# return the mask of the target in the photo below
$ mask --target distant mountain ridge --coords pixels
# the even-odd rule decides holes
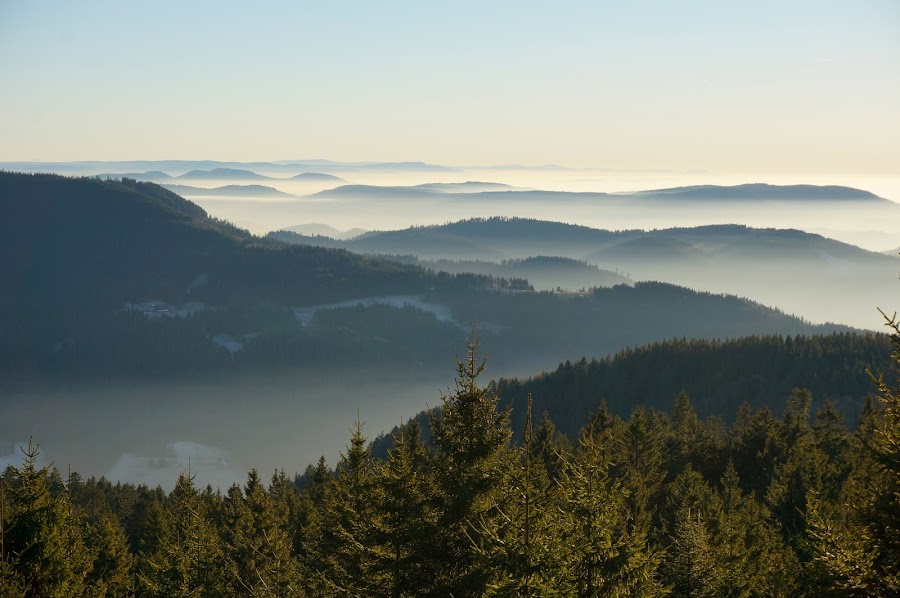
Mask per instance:
[[[760,254],[767,258],[782,250],[784,258],[801,254],[810,257],[820,257],[826,254],[837,258],[873,260],[882,263],[885,256],[815,234],[789,229],[756,229],[742,225],[708,225],[695,227],[652,230],[611,231],[564,223],[521,218],[470,219],[442,225],[415,227],[394,231],[369,231],[342,246],[354,251],[402,254],[409,253],[425,258],[466,259],[482,259],[486,257],[505,259],[537,255],[558,255],[575,259],[611,260],[628,262],[650,256],[663,260],[681,259],[690,256],[706,259],[713,257],[745,259]],[[277,232],[270,234],[290,243],[290,237],[281,238]]]
[[[283,230],[299,235],[312,237],[317,236],[326,237],[337,240],[346,240],[369,232],[358,228],[343,231],[327,225],[319,223],[308,223],[287,227]]]
[[[270,180],[272,177],[261,175],[252,171],[228,168],[215,168],[211,170],[193,170],[174,178],[181,180]]]
[[[643,191],[626,195],[635,195],[659,197],[663,196],[694,199],[771,200],[775,199],[788,200],[882,200],[877,195],[864,190],[843,186],[828,185],[824,186],[803,184],[791,185],[775,185],[758,183],[729,186],[701,185]]]
[[[0,170],[15,172],[40,173],[91,176],[104,173],[133,173],[150,171],[185,172],[194,170],[209,171],[217,168],[247,170],[255,169],[294,175],[299,171],[315,172],[328,171],[346,172],[351,171],[396,171],[419,172],[458,172],[457,168],[421,162],[343,162],[318,160],[289,160],[266,162],[251,162],[200,160],[146,160],[112,161],[38,162],[34,161],[0,162]]]
[[[228,185],[212,188],[203,188],[184,185],[162,183],[161,186],[180,195],[197,197],[218,196],[247,197],[295,197],[293,194],[286,193],[272,187],[261,185]]]
[[[749,297],[792,313],[801,313],[815,321],[840,321],[874,329],[881,324],[874,307],[890,305],[896,295],[897,257],[874,252],[815,234],[792,229],[753,228],[742,225],[710,225],[687,228],[612,231],[556,222],[517,218],[468,219],[444,225],[425,226],[393,231],[372,231],[348,241],[295,237],[288,233],[270,233],[274,237],[287,242],[343,248],[356,252],[384,255],[413,255],[422,260],[498,261],[542,255],[563,257],[586,262],[603,270],[616,271],[633,280],[658,280],[689,287]],[[566,289],[575,290],[593,285],[594,276],[566,277]]]
[[[482,185],[491,185],[466,194],[460,185],[441,188],[440,184],[430,184],[410,186],[345,185],[313,194],[317,196],[334,197],[394,197],[439,198],[446,199],[452,197],[473,201],[502,199],[507,200],[552,202],[572,200],[623,201],[671,201],[675,199],[687,202],[728,201],[737,202],[771,201],[794,202],[810,202],[861,201],[888,202],[869,191],[840,186],[748,184],[729,186],[705,185],[618,193],[555,191],[536,189],[522,189],[494,184],[479,183]]]
[[[346,180],[335,175],[313,172],[304,172],[291,177],[289,178],[292,180],[300,180],[323,181],[333,181],[342,182]]]

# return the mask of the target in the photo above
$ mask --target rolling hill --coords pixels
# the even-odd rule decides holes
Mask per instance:
[[[267,180],[272,178],[249,170],[245,170],[229,168],[215,168],[211,170],[193,170],[174,178],[180,180]]]
[[[258,197],[262,198],[269,197],[295,197],[292,194],[286,193],[272,187],[261,185],[228,185],[212,188],[202,188],[184,185],[170,184],[162,184],[163,187],[173,192],[185,197]]]
[[[524,190],[496,184],[473,183],[468,187],[463,183],[444,187],[439,184],[405,186],[346,185],[314,194],[323,197],[386,197],[423,199],[452,196],[471,201],[490,201],[494,200],[513,201],[569,202],[580,201],[614,203],[639,201],[644,203],[681,201],[685,203],[698,202],[785,202],[789,203],[842,202],[857,202],[893,203],[867,191],[843,186],[746,184],[730,186],[706,185],[617,193],[552,191],[546,190]]]
[[[335,175],[313,172],[304,172],[291,177],[290,178],[291,180],[312,181],[337,182],[343,182],[346,180]]]
[[[11,291],[0,296],[0,369],[8,373],[43,375],[51,371],[83,376],[172,376],[235,368],[291,367],[301,363],[336,368],[378,363],[419,367],[443,366],[471,322],[476,322],[496,363],[511,367],[526,367],[575,355],[603,355],[627,346],[680,336],[714,338],[770,333],[807,334],[844,329],[839,326],[813,326],[803,320],[737,297],[703,293],[662,283],[641,283],[572,295],[528,292],[520,282],[477,274],[450,275],[337,249],[288,244],[255,236],[208,216],[200,207],[153,183],[0,173],[0,205],[7,217],[0,221],[0,275]],[[459,224],[465,230],[479,223]]]
[[[754,228],[741,225],[714,225],[684,228],[613,231],[555,222],[516,218],[469,219],[445,225],[417,227],[396,231],[374,231],[345,242],[319,238],[294,237],[288,232],[271,233],[282,241],[345,248],[355,252],[385,255],[413,255],[423,260],[486,261],[498,262],[541,255],[565,257],[586,262],[604,270],[621,272],[633,280],[655,280],[700,289],[743,296],[819,322],[836,321],[872,329],[881,325],[875,307],[892,305],[896,293],[897,259],[818,235],[790,229]],[[570,289],[593,286],[590,278],[570,279]]]

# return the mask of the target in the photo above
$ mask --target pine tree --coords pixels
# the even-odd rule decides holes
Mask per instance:
[[[187,474],[181,474],[164,508],[151,509],[150,514],[156,521],[155,526],[159,535],[151,541],[152,551],[144,555],[138,578],[139,592],[149,596],[190,596],[211,597],[225,595],[225,582],[222,543],[208,515],[208,509],[193,483],[193,478]]]
[[[575,454],[569,457],[560,482],[562,515],[558,532],[564,542],[566,577],[565,592],[584,597],[639,595],[648,596],[663,595],[667,591],[657,582],[656,573],[659,562],[658,556],[649,548],[648,539],[643,530],[629,529],[627,522],[627,493],[620,480],[613,478],[613,427],[589,424],[580,433]]]
[[[810,502],[810,523],[814,560],[819,569],[820,579],[839,595],[854,596],[900,596],[900,380],[891,385],[882,376],[872,377],[877,389],[881,411],[870,408],[861,419],[858,435],[859,446],[854,470],[848,480],[841,504],[833,505],[815,496]],[[893,360],[900,364],[900,323],[895,314],[890,317],[882,312],[894,343]]]
[[[559,432],[551,420],[549,414],[545,411],[541,420],[533,434],[531,454],[533,459],[541,464],[546,472],[550,482],[555,484],[559,481],[564,465],[564,455],[573,451],[573,446],[569,437]]]
[[[83,593],[87,576],[90,572],[90,564],[81,534],[81,522],[76,511],[71,507],[63,487],[55,497],[51,492],[51,470],[47,467],[37,468],[38,448],[29,441],[28,449],[23,449],[24,462],[21,468],[11,467],[12,483],[4,486],[9,512],[3,535],[4,562],[14,565],[17,575],[10,575],[12,588],[23,584],[29,595],[55,597],[77,596]]]
[[[662,485],[666,475],[663,468],[664,434],[661,422],[650,417],[642,406],[638,406],[634,410],[623,433],[617,469],[628,495],[626,500],[629,527],[633,530],[637,530],[649,537],[654,527],[654,519],[661,499]]]
[[[7,500],[6,490],[7,476],[3,474],[0,478],[0,596],[7,598],[24,598],[26,594],[26,582],[18,568],[18,559],[7,548],[6,534],[11,521],[11,507]]]
[[[371,523],[373,527],[373,539],[376,546],[375,576],[384,582],[379,594],[396,597],[416,595],[433,572],[428,570],[427,563],[420,557],[428,551],[427,537],[422,530],[433,529],[436,523],[435,513],[428,499],[433,492],[432,481],[428,473],[428,453],[422,441],[420,427],[417,419],[411,419],[408,424],[399,428],[393,435],[393,445],[388,454],[387,460],[377,466],[375,479],[377,512]]]
[[[776,464],[773,477],[765,496],[765,502],[780,523],[782,535],[804,563],[810,559],[805,536],[807,525],[806,514],[809,497],[820,492],[823,486],[823,472],[825,457],[817,449],[809,419],[812,396],[807,390],[795,389],[788,399],[782,425],[781,437],[784,454],[782,462]]]
[[[133,594],[134,588],[132,572],[135,560],[129,549],[126,536],[118,519],[106,509],[90,517],[88,521],[88,528],[85,534],[85,543],[89,551],[93,556],[93,565],[87,581],[93,595],[110,596],[128,596]]]
[[[250,471],[243,493],[238,485],[233,485],[228,492],[224,507],[224,523],[222,535],[231,575],[229,581],[231,594],[237,596],[288,596],[296,594],[299,588],[297,567],[291,556],[291,543],[287,531],[287,513],[275,509],[272,499],[260,480],[256,470]]]
[[[466,353],[463,359],[457,359],[457,375],[455,391],[442,397],[442,407],[430,420],[434,447],[435,503],[438,524],[428,532],[432,549],[426,557],[435,571],[433,593],[437,595],[479,595],[485,592],[488,575],[478,567],[478,558],[469,534],[472,523],[492,516],[492,507],[501,476],[504,456],[510,441],[509,413],[497,411],[498,396],[479,386],[477,380],[485,368],[485,361],[478,356],[479,343],[473,328],[472,334],[466,338]]]
[[[471,535],[482,561],[481,566],[491,573],[491,579],[487,587],[492,595],[509,596],[553,596],[564,582],[564,561],[559,538],[554,534],[557,520],[555,484],[551,484],[541,461],[533,458],[533,436],[531,406],[531,395],[529,395],[522,444],[507,461],[501,491],[497,494],[495,510],[489,516],[473,521]]]
[[[337,477],[324,487],[324,494],[316,517],[310,529],[307,551],[307,567],[315,576],[310,592],[343,595],[372,595],[381,582],[373,576],[375,555],[370,526],[373,520],[375,503],[373,499],[373,465],[366,437],[362,433],[363,424],[357,419],[351,435],[350,444],[342,455],[337,467]]]
[[[687,470],[677,477],[672,496],[679,504],[666,570],[676,596],[711,597],[793,596],[800,568],[795,555],[784,544],[778,531],[768,521],[770,515],[763,505],[742,492],[735,467],[729,463],[720,482],[722,492],[715,492],[695,471]]]

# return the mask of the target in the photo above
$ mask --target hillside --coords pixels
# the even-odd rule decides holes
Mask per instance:
[[[8,365],[21,359],[27,361],[77,343],[78,338],[98,334],[98,327],[113,335],[111,320],[127,304],[154,300],[176,305],[189,301],[220,306],[252,306],[262,303],[301,305],[338,301],[361,296],[421,291],[442,282],[418,268],[322,248],[287,246],[255,237],[228,224],[209,217],[200,207],[152,183],[63,178],[59,176],[0,173],[0,203],[7,217],[0,221],[0,275],[10,291],[0,295],[0,326],[4,331],[0,363]]]
[[[345,179],[334,175],[322,173],[310,172],[304,172],[291,177],[290,178],[291,180],[312,181],[339,182],[344,182]]]
[[[179,180],[263,180],[270,179],[270,177],[248,170],[228,168],[215,168],[211,170],[192,170],[175,178]]]
[[[898,369],[890,360],[891,343],[888,335],[835,334],[826,336],[773,336],[751,337],[725,341],[672,340],[625,350],[612,357],[561,363],[556,370],[525,379],[500,379],[495,386],[504,403],[513,406],[513,413],[522,414],[528,393],[532,393],[535,413],[547,412],[563,431],[572,435],[587,421],[587,415],[605,401],[613,413],[626,418],[636,404],[661,411],[668,409],[677,393],[686,392],[701,417],[716,416],[732,420],[742,402],[756,409],[764,406],[780,412],[784,398],[796,387],[811,390],[817,406],[832,400],[853,422],[866,395],[872,392],[872,383],[865,370],[885,373],[888,378]]]
[[[345,247],[354,251],[392,253],[410,253],[424,258],[469,259],[477,256],[476,251],[486,251],[509,259],[544,254],[596,261],[627,261],[633,258],[651,256],[655,259],[713,258],[768,259],[775,253],[785,259],[816,259],[829,258],[881,264],[887,263],[881,255],[815,234],[785,229],[760,229],[739,225],[717,225],[645,231],[641,230],[611,231],[564,223],[529,219],[496,217],[484,219],[469,219],[448,224],[416,227],[395,231],[373,231],[360,236],[347,243]]]
[[[531,219],[494,217],[392,231],[374,231],[345,242],[311,238],[302,239],[280,232],[271,235],[283,241],[345,248],[360,253],[415,256],[422,260],[493,261],[528,258],[540,255],[564,257],[582,261],[606,271],[620,272],[632,280],[657,280],[688,287],[743,296],[819,322],[838,321],[873,329],[879,322],[875,306],[890,305],[895,295],[896,259],[818,235],[794,229],[754,228],[742,225],[715,225],[647,230],[605,230],[576,225]],[[568,289],[588,288],[594,284],[591,277],[568,279]]]
[[[338,240],[343,240],[363,234],[369,231],[361,229],[340,230],[325,224],[317,223],[307,223],[287,227],[280,232],[288,232],[303,236],[320,236],[327,237]],[[285,239],[291,239],[298,240],[287,235]],[[278,233],[272,233],[277,238]]]
[[[774,185],[757,183],[731,186],[702,185],[644,191],[629,195],[644,197],[690,200],[774,201],[885,201],[871,192],[844,186],[790,185]]]
[[[555,290],[559,289],[574,290],[596,287],[607,287],[623,284],[629,284],[633,282],[621,273],[601,269],[584,261],[561,257],[539,256],[495,262],[479,260],[422,260],[410,255],[404,256],[378,254],[386,259],[417,265],[439,271],[454,273],[468,272],[510,278],[526,278],[536,290]]]
[[[532,414],[537,421],[546,414],[559,432],[573,438],[604,402],[611,415],[626,418],[639,406],[661,412],[668,411],[679,393],[687,393],[698,416],[733,421],[744,403],[754,410],[769,409],[774,413],[782,413],[785,398],[796,388],[811,390],[816,410],[827,401],[833,402],[849,422],[855,422],[865,397],[872,393],[872,382],[866,371],[881,372],[888,380],[900,372],[900,366],[891,360],[891,340],[888,335],[840,333],[820,336],[754,336],[728,340],[672,339],[625,349],[605,358],[581,359],[560,363],[556,369],[524,378],[502,378],[492,381],[489,386],[499,396],[499,408],[511,407],[513,430],[523,430],[528,396],[533,396]],[[373,451],[384,455],[391,444],[390,435],[375,441]],[[428,413],[422,412],[415,416],[428,435]]]
[[[478,274],[448,274],[342,250],[261,239],[208,216],[200,207],[154,184],[130,180],[112,181],[1,173],[0,200],[7,217],[0,224],[0,274],[14,291],[0,298],[0,324],[5,332],[0,345],[0,369],[16,373],[53,371],[84,376],[173,376],[225,369],[288,367],[299,364],[335,367],[378,363],[419,368],[438,367],[453,352],[469,323],[476,322],[497,365],[518,370],[579,355],[604,355],[628,346],[674,337],[720,338],[758,334],[809,334],[842,328],[816,325],[740,298],[698,292],[668,284],[642,283],[572,295],[528,292],[525,280]],[[536,261],[510,262],[501,270],[516,274],[533,267]],[[466,229],[478,223],[462,223],[450,229]]]

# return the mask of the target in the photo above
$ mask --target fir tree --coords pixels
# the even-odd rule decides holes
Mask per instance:
[[[564,541],[566,577],[565,591],[574,595],[589,597],[617,595],[651,596],[665,594],[665,589],[656,581],[656,570],[659,564],[658,556],[649,549],[647,537],[644,530],[629,529],[627,522],[627,494],[620,481],[613,477],[613,427],[588,424],[581,432],[575,454],[569,457],[560,483],[562,514],[558,532]]]
[[[555,532],[557,521],[555,484],[551,485],[541,461],[533,458],[533,438],[531,400],[529,395],[522,444],[509,459],[504,474],[502,489],[497,495],[495,510],[487,517],[482,517],[472,522],[472,539],[482,560],[481,566],[492,574],[488,589],[492,595],[511,596],[553,596],[564,583],[564,561],[560,539]]]
[[[358,417],[351,435],[350,444],[342,455],[337,467],[337,476],[325,489],[318,515],[310,529],[309,538],[307,566],[316,576],[310,591],[341,595],[370,595],[376,593],[375,588],[380,587],[380,581],[373,577],[375,555],[373,546],[371,524],[373,520],[375,503],[373,499],[373,465],[366,437],[362,433],[362,424]]]
[[[844,508],[831,505],[815,496],[810,502],[810,517],[814,559],[823,582],[841,596],[900,596],[900,381],[891,384],[880,375],[872,378],[878,389],[879,411],[870,407],[861,419],[858,440],[857,463],[844,492]],[[894,343],[893,360],[900,364],[900,323],[895,314],[890,317],[882,312]]]
[[[147,596],[192,596],[209,597],[220,596],[225,593],[225,583],[221,540],[209,517],[207,508],[193,483],[193,477],[181,473],[164,509],[151,509],[151,517],[155,518],[158,536],[151,541],[152,550],[144,556],[138,579],[139,590]]]
[[[371,523],[374,532],[373,537],[377,549],[374,567],[376,578],[383,580],[381,594],[395,597],[416,595],[433,572],[428,570],[428,563],[421,557],[428,552],[427,537],[422,530],[433,529],[436,523],[435,514],[429,499],[433,492],[432,481],[427,471],[428,453],[422,441],[420,427],[417,419],[412,419],[406,426],[402,426],[393,434],[393,445],[388,454],[387,460],[377,465],[375,478],[377,514]]]
[[[472,334],[466,338],[466,353],[463,359],[457,358],[457,375],[455,391],[442,397],[442,408],[430,420],[434,447],[435,505],[437,512],[437,525],[428,532],[432,550],[427,557],[436,572],[433,591],[438,595],[476,595],[484,593],[489,576],[478,567],[478,558],[469,535],[471,523],[490,517],[500,479],[504,454],[510,441],[509,413],[497,411],[498,397],[487,389],[480,387],[477,380],[485,368],[485,361],[478,356],[479,343],[473,328]]]
[[[222,534],[231,574],[230,581],[231,593],[236,596],[291,596],[299,590],[297,566],[291,557],[291,543],[287,533],[287,512],[276,510],[269,494],[261,482],[256,471],[251,469],[243,492],[236,484],[230,488],[224,505],[225,525]]]
[[[50,467],[37,468],[38,448],[29,441],[28,449],[23,449],[24,462],[22,468],[10,467],[12,482],[4,487],[9,510],[6,527],[3,531],[3,543],[4,561],[15,567],[16,575],[10,575],[10,587],[25,586],[28,595],[55,597],[78,596],[84,591],[86,578],[90,571],[90,564],[81,535],[81,524],[64,491],[54,496],[51,492]]]

